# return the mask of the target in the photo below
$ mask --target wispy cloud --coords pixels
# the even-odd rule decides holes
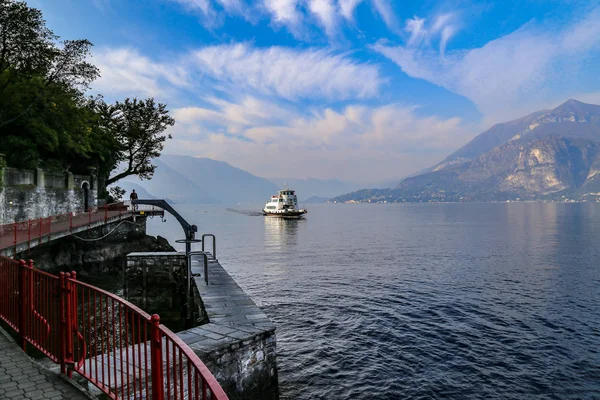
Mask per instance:
[[[271,24],[274,28],[284,27],[298,39],[305,39],[314,37],[307,32],[314,32],[314,25],[319,26],[331,40],[337,40],[342,33],[342,26],[348,26],[355,28],[354,10],[363,2],[370,3],[375,11],[383,20],[387,27],[396,33],[400,32],[398,21],[390,0],[259,0],[255,1],[233,0],[168,0],[181,6],[189,12],[198,15],[202,25],[211,29],[221,25],[225,16],[237,15],[254,22],[259,16],[266,16],[270,18]]]
[[[579,66],[578,60],[600,49],[600,8],[583,17],[559,30],[554,26],[544,26],[533,22],[525,25],[518,30],[475,49],[444,52],[448,40],[454,33],[454,27],[444,15],[437,18],[428,32],[437,32],[441,36],[439,50],[426,46],[412,45],[410,38],[406,45],[393,46],[382,42],[375,44],[374,49],[398,64],[407,75],[429,81],[466,97],[473,101],[491,123],[521,115],[526,111],[532,111],[551,101],[552,87],[549,83],[563,85],[575,79],[578,74],[574,73]]]
[[[353,20],[354,22],[354,12],[355,8],[364,0],[338,0],[338,3],[341,15],[347,20],[352,22]]]
[[[277,25],[284,25],[293,33],[297,33],[297,30],[302,20],[302,15],[299,9],[298,0],[263,0],[263,4],[266,10],[271,14],[273,23]]]
[[[333,0],[309,0],[309,9],[317,18],[319,22],[323,27],[329,37],[333,37],[336,35],[338,27],[338,11],[335,4]]]
[[[376,10],[383,19],[388,28],[395,32],[399,32],[399,25],[397,19],[390,2],[387,0],[372,0],[374,6]]]
[[[371,64],[356,62],[346,55],[322,49],[297,50],[283,47],[256,48],[247,44],[235,44],[206,47],[193,53],[194,64],[200,71],[219,81],[236,85],[268,95],[276,95],[291,100],[302,98],[323,98],[340,100],[371,97],[376,95],[382,80],[377,66]]]
[[[355,61],[349,55],[326,49],[312,49],[300,50],[282,47],[257,48],[247,43],[238,44],[209,46],[175,56],[169,61],[153,60],[133,48],[100,49],[94,53],[94,63],[100,68],[101,78],[94,83],[94,89],[107,94],[130,93],[140,95],[153,95],[181,90],[192,92],[201,87],[240,94],[251,93],[282,98],[292,101],[304,99],[336,101],[369,98],[377,95],[383,80],[376,65]]]
[[[211,0],[169,0],[182,6],[188,11],[193,13],[199,15],[203,24],[208,27],[212,27],[217,25],[217,19],[218,15],[211,2]]]
[[[94,51],[93,63],[101,70],[101,77],[93,83],[93,89],[105,94],[112,95],[126,93],[131,95],[148,96],[154,96],[160,93],[171,92],[175,89],[185,87],[189,84],[187,71],[183,65],[168,64],[168,65],[157,62],[141,54],[136,49],[126,48],[111,49],[105,48]]]
[[[466,142],[471,136],[474,130],[457,118],[418,117],[415,108],[393,104],[376,107],[350,105],[339,111],[329,108],[315,108],[308,114],[301,114],[293,110],[267,101],[247,97],[238,102],[226,102],[212,103],[210,108],[197,107],[175,110],[174,116],[179,121],[173,132],[176,138],[169,146],[168,151],[196,156],[204,156],[224,160],[263,176],[280,175],[314,177],[372,180],[374,169],[380,179],[394,178],[437,162],[459,143]],[[272,165],[279,165],[274,173]],[[265,110],[278,110],[273,113]]]

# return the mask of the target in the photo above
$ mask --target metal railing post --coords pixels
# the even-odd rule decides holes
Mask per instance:
[[[31,225],[32,221],[30,220],[28,220],[28,252],[30,252],[31,246]]]
[[[27,323],[27,306],[29,298],[32,294],[27,292],[29,287],[27,276],[28,271],[26,262],[24,260],[20,260],[19,263],[20,266],[19,271],[19,300],[20,304],[19,309],[19,343],[24,352],[26,349]]]
[[[39,221],[39,227],[40,225],[39,232],[38,245],[40,246],[42,245],[43,227],[43,218],[40,218]]]
[[[13,245],[14,249],[14,258],[16,258],[17,248],[17,236],[18,226],[16,222],[14,224],[14,241]]]
[[[66,307],[68,291],[66,280],[66,275],[64,272],[60,272],[60,276],[59,280],[60,288],[59,287],[60,295],[60,302],[59,306],[60,320],[59,343],[59,350],[60,354],[59,361],[61,368],[61,374],[66,374],[67,346],[67,322]]]
[[[77,301],[77,284],[72,282],[76,280],[76,272],[72,270],[71,275],[71,281],[69,281],[69,294],[70,300],[69,305],[71,309],[68,327],[68,335],[70,342],[70,360],[74,366],[75,362],[75,344],[73,338],[74,334],[78,332],[78,324]],[[73,369],[74,368],[70,368],[67,372],[68,377],[72,379]]]
[[[204,269],[205,281],[206,285],[208,285],[208,256],[204,253],[203,252],[204,265]]]
[[[71,235],[73,232],[73,212],[70,212],[69,215],[69,229]]]
[[[150,319],[151,339],[150,343],[151,345],[151,368],[152,390],[152,400],[164,400],[163,368],[162,355],[162,340],[159,327],[160,321],[159,315],[153,314]]]
[[[212,237],[213,241],[213,249],[212,254],[213,258],[216,262],[217,258],[216,251],[216,236],[213,234],[203,234],[202,237],[202,251],[206,250],[205,249],[205,238],[209,236]]]
[[[74,353],[72,327],[72,302],[73,304],[72,295],[71,284],[70,280],[71,274],[66,272],[65,277],[65,296],[64,307],[66,311],[64,328],[65,340],[65,348],[66,346],[64,362],[69,365],[73,365],[74,361],[73,362]],[[70,378],[72,374],[70,369],[67,369],[67,374]]]

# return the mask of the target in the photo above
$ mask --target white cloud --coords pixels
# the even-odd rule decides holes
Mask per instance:
[[[335,6],[333,0],[309,0],[309,10],[316,16],[320,23],[324,28],[328,36],[333,37],[337,32],[338,17],[337,12],[338,11]]]
[[[424,79],[464,96],[473,101],[489,122],[494,122],[520,116],[526,112],[541,108],[554,100],[552,96],[563,96],[567,93],[552,94],[552,84],[565,84],[576,78],[577,74],[573,73],[579,66],[577,61],[589,53],[600,49],[600,11],[596,10],[581,20],[571,23],[566,29],[557,30],[555,26],[543,27],[531,23],[512,33],[492,41],[481,47],[465,51],[451,51],[444,55],[445,44],[454,31],[443,31],[450,25],[442,23],[433,25],[441,35],[440,52],[429,47],[395,46],[379,43],[374,46],[376,50],[398,64],[406,74],[412,77]]]
[[[325,99],[334,101],[375,97],[382,82],[377,66],[355,61],[347,55],[324,49],[299,50],[281,47],[257,48],[245,44],[211,46],[172,57],[168,62],[153,60],[130,48],[102,49],[95,52],[93,62],[101,69],[101,78],[94,83],[93,90],[108,94],[126,93],[133,95],[171,95],[178,90],[192,92],[201,87],[207,90],[229,91],[239,96],[244,93],[278,96],[292,101],[303,99]]]
[[[176,138],[167,146],[169,152],[224,160],[262,176],[282,175],[300,177],[318,176],[322,178],[337,178],[353,180],[381,180],[395,178],[434,164],[459,144],[467,141],[473,133],[473,127],[465,126],[459,118],[442,119],[435,117],[419,118],[414,107],[407,107],[393,104],[379,107],[351,105],[338,112],[330,108],[318,109],[307,115],[258,99],[247,97],[238,103],[224,102],[213,102],[211,109],[198,107],[175,110],[174,115],[177,123],[172,132]]]
[[[272,15],[274,23],[285,25],[292,29],[296,29],[302,19],[302,15],[299,10],[298,0],[264,0],[264,6]]]
[[[93,63],[101,70],[101,77],[93,83],[93,89],[107,95],[126,93],[130,95],[146,95],[153,96],[165,91],[168,87],[184,87],[188,85],[188,77],[186,69],[181,65],[165,65],[154,61],[140,54],[137,50],[128,48],[120,48],[114,49],[104,48],[94,52]]]
[[[435,21],[431,29],[431,34],[440,34],[440,42],[439,47],[441,56],[444,57],[446,46],[450,38],[455,34],[458,29],[455,23],[456,16],[453,14],[444,14],[438,16]]]
[[[345,55],[321,49],[296,50],[282,47],[254,48],[247,44],[236,44],[206,47],[194,53],[194,60],[199,70],[215,79],[269,95],[277,95],[290,100],[301,98],[325,98],[338,100],[376,96],[381,80],[378,69],[375,65],[356,62]]]
[[[341,15],[347,20],[350,21],[354,21],[354,17],[353,15],[355,8],[364,0],[338,0]]]
[[[408,40],[408,46],[418,46],[422,44],[425,40],[427,36],[427,31],[425,28],[425,19],[415,17],[406,21],[405,31],[409,32],[410,36]]]
[[[224,15],[237,15],[242,17],[249,21],[255,20],[255,7],[245,3],[243,0],[169,0],[172,2],[177,3],[184,7],[188,12],[198,15],[203,25],[208,28],[212,28],[217,27],[222,24]]]
[[[171,0],[171,1],[179,4],[189,11],[193,13],[198,13],[202,16],[204,25],[210,27],[216,24],[217,13],[212,4],[210,0]]]
[[[400,33],[399,25],[390,0],[258,0],[254,1],[236,0],[168,0],[179,5],[189,12],[198,15],[202,24],[208,28],[218,27],[224,20],[224,15],[233,16],[238,15],[249,21],[256,22],[258,18],[266,15],[270,18],[272,26],[276,28],[283,26],[298,39],[314,39],[313,31],[308,25],[315,23],[323,30],[330,40],[337,39],[342,33],[341,26],[345,22],[353,28],[357,28],[354,18],[354,11],[359,4],[368,1],[390,30],[396,33]]]
[[[388,28],[395,32],[399,31],[398,25],[398,21],[388,0],[373,0],[373,4],[375,8],[386,24]]]

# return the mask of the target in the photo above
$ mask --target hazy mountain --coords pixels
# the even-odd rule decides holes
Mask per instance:
[[[210,188],[201,186],[186,177],[168,166],[160,159],[152,160],[157,167],[151,180],[141,180],[117,182],[117,185],[123,187],[127,183],[133,183],[157,198],[164,199],[170,199],[177,203],[201,203],[206,204],[219,203],[219,196],[214,193]],[[143,198],[139,194],[138,197]],[[127,199],[129,194],[126,194]]]
[[[322,180],[313,178],[306,179],[284,178],[275,178],[269,180],[282,189],[285,183],[288,187],[295,190],[297,195],[301,198],[307,198],[315,196],[320,197],[332,197],[355,190],[361,187],[361,185],[353,182],[349,182],[335,179]]]
[[[583,198],[600,189],[599,163],[597,158],[600,139],[600,106],[582,103],[574,100],[569,100],[553,110],[543,110],[513,121],[496,125],[480,135],[428,172],[404,179],[394,190],[359,191],[332,199],[332,201],[456,201],[526,199],[547,199],[567,197]]]
[[[163,155],[158,159],[152,161],[158,166],[152,180],[134,181],[134,183],[158,198],[168,198],[178,203],[208,203],[231,204],[249,202],[257,203],[265,201],[279,189],[271,182],[234,167],[225,162],[204,158],[198,158],[174,155]],[[118,185],[123,186],[119,181]]]
[[[156,197],[148,192],[147,190],[138,184],[130,181],[121,180],[115,184],[110,186],[118,186],[126,191],[123,198],[128,201],[130,193],[134,190],[137,192],[139,199],[155,199]]]
[[[313,196],[311,197],[300,201],[300,204],[321,204],[325,203],[330,199],[326,197]]]
[[[280,187],[287,183],[289,188],[296,190],[297,194],[301,198],[318,197],[329,198],[353,191],[363,188],[388,187],[395,187],[402,179],[379,182],[374,182],[370,184],[360,183],[335,179],[330,179],[324,180],[312,178],[306,179],[282,178],[275,178],[270,180]]]
[[[232,166],[226,162],[209,159],[175,155],[162,155],[159,160],[200,187],[223,204],[231,204],[243,202],[263,202],[269,199],[279,188],[271,182],[241,169]]]

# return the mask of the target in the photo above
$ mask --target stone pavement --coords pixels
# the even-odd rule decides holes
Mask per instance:
[[[210,323],[186,330],[177,334],[180,338],[194,350],[203,353],[207,353],[216,348],[236,342],[242,341],[266,334],[273,335],[276,328],[274,324],[215,259],[213,259],[211,253],[205,252],[209,257],[209,285],[205,285],[204,276],[203,259],[193,258],[191,268],[200,295],[209,319]]]
[[[0,399],[86,399],[90,398],[58,375],[43,368],[24,353],[14,340],[0,327]]]

